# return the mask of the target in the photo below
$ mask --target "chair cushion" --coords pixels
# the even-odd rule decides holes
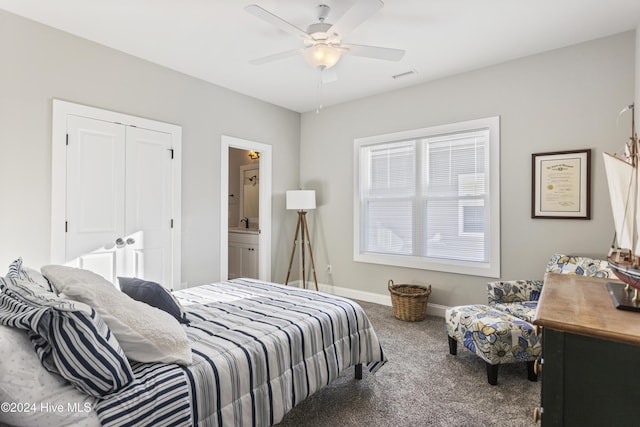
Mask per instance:
[[[532,324],[504,312],[485,305],[469,305],[448,308],[445,314],[446,328],[449,336],[459,342],[486,362],[493,365],[502,363],[525,362],[534,361],[539,355],[541,351],[541,338],[536,335]]]
[[[533,322],[533,321],[538,303],[538,301],[526,301],[524,302],[518,302],[502,304],[497,304],[493,307],[497,310],[500,310],[525,321],[529,322]]]
[[[487,283],[488,297],[488,301],[489,305],[494,305],[502,303],[516,303],[530,301],[538,301],[543,284],[542,280],[512,280],[510,281],[496,281]]]

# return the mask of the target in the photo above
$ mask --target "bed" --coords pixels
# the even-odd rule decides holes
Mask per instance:
[[[357,378],[364,366],[372,374],[385,363],[386,359],[375,332],[362,308],[356,302],[327,294],[249,279],[238,279],[181,290],[164,296],[169,307],[153,308],[146,302],[135,300],[108,283],[86,283],[101,280],[84,273],[69,286],[55,282],[69,281],[68,272],[75,274],[77,269],[62,268],[65,274],[52,280],[43,268],[44,276],[39,277],[37,272],[23,269],[0,279],[0,328],[0,348],[26,346],[27,355],[6,360],[0,349],[0,403],[0,421],[14,425],[44,425],[41,420],[55,418],[49,425],[108,426],[142,425],[265,426],[276,424],[296,405],[352,366]],[[129,340],[108,312],[93,299],[102,290],[109,293],[108,299],[123,296],[139,305],[133,311],[153,309],[140,317],[149,323],[138,328],[154,327],[169,340],[166,351],[162,349],[155,355],[156,348],[136,354],[141,339]],[[69,336],[60,325],[76,322],[75,315],[91,326],[90,338],[107,348],[89,351],[75,349],[87,336]],[[40,388],[47,388],[42,393],[20,397],[10,388],[24,388],[23,377],[10,385],[6,379],[26,376],[24,369],[38,372]],[[78,288],[87,289],[99,289],[88,299],[75,294]],[[55,290],[64,289],[61,295],[44,288],[53,282]],[[99,382],[94,371],[82,373],[84,369],[102,369]],[[128,354],[135,354],[135,359],[162,359],[162,362],[133,360]],[[111,355],[96,362],[94,353]],[[127,316],[118,311],[115,316],[118,323]],[[77,361],[80,353],[91,359]],[[123,300],[114,304],[121,310]]]

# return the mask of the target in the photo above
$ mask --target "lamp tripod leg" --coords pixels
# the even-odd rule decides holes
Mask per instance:
[[[315,288],[317,292],[318,290],[318,286],[316,272],[311,245],[309,237],[309,233],[306,219],[306,215],[304,216],[303,217],[303,225],[304,227],[303,234],[306,234],[307,238],[307,243],[309,251],[311,267],[312,269],[315,284]],[[304,270],[304,263],[303,265],[303,272]],[[303,249],[303,255],[304,253],[304,247]]]
[[[295,251],[299,233],[301,226],[301,218],[299,214],[298,221],[296,227],[296,231],[293,243],[288,270],[287,276],[285,281],[285,285],[288,285],[288,281],[290,276],[293,262],[295,254]]]
[[[299,217],[301,220],[300,226],[301,238],[301,261],[302,275],[303,289],[306,289],[306,272],[305,267],[306,269],[305,248],[305,229],[303,228],[303,224],[306,223],[306,212],[299,212]]]

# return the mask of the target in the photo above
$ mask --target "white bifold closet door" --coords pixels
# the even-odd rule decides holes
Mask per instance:
[[[172,163],[171,134],[89,118],[69,115],[67,119],[68,142],[67,146],[66,209],[66,258],[67,264],[94,271],[117,285],[117,276],[138,277],[157,282],[168,288],[172,288],[172,174]]]

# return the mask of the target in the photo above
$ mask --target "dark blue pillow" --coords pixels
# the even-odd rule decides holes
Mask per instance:
[[[121,291],[136,300],[147,304],[162,310],[170,314],[181,323],[189,323],[182,307],[177,299],[166,289],[157,283],[137,278],[118,277]]]

